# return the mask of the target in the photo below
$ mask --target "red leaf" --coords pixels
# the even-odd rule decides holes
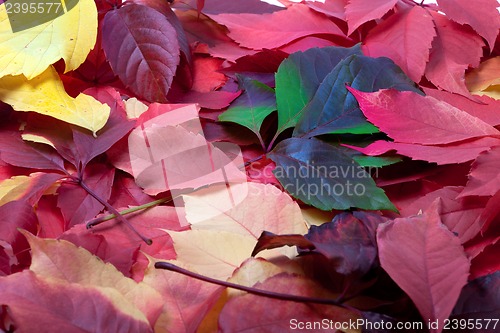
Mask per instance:
[[[267,231],[263,231],[259,238],[251,255],[256,256],[260,252],[264,250],[269,249],[279,248],[285,246],[296,246],[301,249],[306,249],[311,251],[316,248],[315,244],[309,240],[306,239],[303,235],[293,234],[287,234],[277,235],[273,233]]]
[[[83,223],[95,217],[105,207],[77,184],[67,183],[63,183],[58,191],[58,207],[60,208],[69,228],[77,224]],[[91,190],[92,190],[102,199],[106,201],[110,198],[115,169],[103,164],[94,164],[88,166],[84,171],[83,176],[83,180]]]
[[[430,12],[434,19],[437,35],[432,44],[432,49],[425,73],[427,78],[435,85],[439,88],[445,90],[466,96],[471,96],[465,85],[464,71],[470,66],[475,67],[479,66],[479,61],[483,53],[482,48],[484,44],[480,37],[468,28],[451,21],[442,15],[431,11]]]
[[[460,141],[472,138],[500,134],[498,130],[477,118],[446,103],[429,96],[424,96],[411,92],[401,92],[394,90],[382,90],[372,93],[364,93],[348,87],[349,91],[355,96],[365,116],[382,131],[395,140],[403,143],[442,144]]]
[[[141,332],[152,332],[147,322],[136,318],[129,313],[124,312],[123,308],[127,309],[128,304],[116,304],[124,301],[123,297],[112,299],[112,294],[103,289],[64,282],[57,282],[51,279],[45,279],[38,277],[29,270],[0,279],[0,287],[4,292],[0,293],[0,303],[7,305],[9,316],[14,323],[17,332],[34,332],[47,333],[56,331],[77,333],[94,332],[107,332],[107,331],[128,333]]]
[[[408,294],[415,304],[423,318],[424,322],[437,320],[441,323],[448,318],[460,294],[462,287],[466,284],[470,264],[458,239],[441,224],[435,205],[426,214],[407,218],[399,218],[381,225],[378,230],[377,240],[381,265],[398,285]],[[431,329],[430,332],[441,332],[444,326],[440,325],[439,329]]]
[[[199,58],[195,58],[193,66],[193,83],[192,90],[199,92],[209,92],[217,89],[223,86],[227,82],[227,77],[223,74],[218,71],[222,69],[223,60],[219,59],[202,57],[197,57]]]
[[[53,195],[48,196],[43,196],[37,205],[36,213],[38,220],[40,231],[39,229],[38,236],[44,238],[57,238],[64,232],[66,224],[60,210],[57,206],[57,197]]]
[[[16,166],[28,168],[43,169],[53,170],[65,172],[63,159],[51,148],[46,145],[37,143],[28,143],[23,140],[18,132],[0,131],[0,159],[9,164]]]
[[[119,76],[123,83],[135,93],[148,101],[167,102],[167,94],[179,63],[179,45],[176,30],[162,14],[156,10],[143,5],[129,4],[107,13],[103,22],[103,47],[114,72]]]
[[[487,203],[488,199],[483,197],[459,198],[462,187],[444,187],[419,198],[401,211],[402,216],[408,216],[417,214],[422,210],[426,210],[435,200],[439,201],[439,214],[443,224],[447,226],[449,230],[456,234],[462,244],[470,240],[478,234],[484,227],[486,221],[480,217]]]
[[[340,36],[344,36],[343,32],[332,22],[322,15],[309,9],[306,5],[296,4],[283,10],[270,14],[229,14],[209,15],[215,21],[226,26],[229,30],[229,36],[242,46],[257,50],[261,50],[266,48],[271,49],[281,46],[301,37],[316,34],[331,34]]]
[[[491,149],[480,154],[480,155],[472,165],[470,174],[469,175],[469,180],[464,190],[459,197],[472,196],[474,195],[479,196],[492,196],[500,190],[500,175],[499,171],[500,151],[500,146],[496,146]]]
[[[471,269],[470,279],[474,279],[494,273],[500,271],[500,260],[498,260],[498,254],[500,250],[500,242],[496,242],[496,243],[486,247],[479,255],[472,260]]]
[[[380,18],[386,13],[394,7],[398,0],[349,0],[349,3],[345,6],[346,12],[346,17],[349,27],[348,35],[352,34],[356,29],[364,23],[374,19]]]
[[[146,270],[143,282],[149,285],[162,294],[164,303],[164,315],[157,320],[155,327],[158,331],[175,332],[196,332],[198,327],[203,319],[218,299],[224,289],[219,286],[210,284],[179,274],[162,270],[156,270],[151,267]]]
[[[0,206],[0,225],[2,226],[0,229],[0,240],[7,243],[12,246],[12,250],[16,256],[20,253],[28,249],[29,247],[25,237],[17,230],[20,228],[32,232],[37,232],[37,219],[32,206],[23,201],[13,201]],[[28,253],[25,252],[24,255],[29,257]]]
[[[415,6],[411,9],[406,11],[401,11],[391,16],[371,31],[363,42],[364,45],[363,52],[367,55],[374,57],[380,57],[384,56],[390,58],[415,82],[419,82],[424,73],[427,62],[429,59],[431,44],[436,34],[432,17],[426,10],[419,6]]]
[[[452,105],[457,108],[466,112],[473,116],[478,118],[491,125],[496,126],[500,125],[500,112],[497,111],[500,109],[500,100],[496,100],[487,96],[479,96],[475,95],[474,99],[480,102],[475,102],[465,97],[445,91],[441,91],[436,89],[423,88],[423,89],[427,96],[428,95]]]
[[[392,150],[396,150],[398,154],[410,157],[415,160],[421,160],[436,163],[439,165],[461,163],[473,160],[482,152],[487,150],[496,145],[500,145],[500,139],[487,137],[476,139],[458,143],[439,146],[428,146],[416,144],[402,143],[379,140],[374,142],[366,147],[362,148],[349,145],[342,145],[361,152],[370,156],[376,156],[384,154]]]
[[[345,7],[347,6],[348,0],[330,0],[325,2],[315,1],[306,1],[306,4],[311,8],[315,10],[328,16],[337,18],[345,21]]]
[[[298,331],[305,332],[305,323],[319,322],[328,317],[327,323],[331,323],[331,330],[329,325],[327,331],[335,331],[335,323],[355,322],[359,316],[356,312],[335,306],[288,302],[248,294],[233,298],[226,303],[219,317],[219,326],[220,332],[228,333],[235,332],[246,332],[265,333],[288,332],[298,329]],[[255,285],[255,288],[294,295],[328,298],[329,293],[314,282],[305,278],[282,273]],[[312,332],[320,332],[319,330],[310,328]]]
[[[439,7],[446,15],[448,17],[457,23],[470,25],[478,34],[485,38],[488,43],[491,51],[493,50],[500,26],[500,17],[497,10],[498,2],[494,0],[478,0],[474,1],[464,0],[437,0]]]

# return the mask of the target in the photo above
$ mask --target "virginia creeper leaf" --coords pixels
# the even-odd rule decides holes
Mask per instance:
[[[489,318],[497,318],[500,314],[500,272],[496,272],[471,281],[464,287],[452,313],[452,318],[472,318],[476,319]]]
[[[250,129],[261,139],[260,130],[261,126],[266,117],[274,111],[276,110],[276,97],[273,89],[264,84],[246,77],[238,76],[240,88],[244,90],[243,94],[223,113],[218,117],[219,121],[228,121],[237,123]]]
[[[0,240],[9,244],[12,248],[13,254],[17,256],[27,256],[26,252],[29,247],[24,236],[19,232],[19,228],[32,232],[36,232],[37,228],[37,219],[32,206],[24,201],[13,201],[0,206],[0,224],[3,228],[0,228]]]
[[[180,60],[179,45],[176,30],[163,14],[152,8],[146,6],[134,4],[128,4],[106,14],[103,23],[103,48],[114,72],[120,77],[121,81],[135,93],[150,102],[167,102],[167,95]]]
[[[281,63],[276,74],[276,97],[278,109],[278,134],[288,128],[295,126],[300,116],[303,109],[313,97],[321,83],[331,70],[343,59],[351,55],[356,54],[361,55],[361,49],[359,45],[349,48],[334,47],[318,48],[313,48],[304,52],[297,52],[291,55]]]
[[[358,103],[352,94],[347,91],[346,84],[363,91],[374,91],[385,88],[391,88],[403,91],[409,91],[420,93],[411,80],[388,58],[379,58],[375,59],[363,56],[354,55],[341,61],[324,79],[310,102],[304,109],[294,131],[294,136],[305,137],[311,137],[323,134],[334,133],[348,133],[361,134],[378,132],[376,128],[367,122],[365,117],[359,108]]]
[[[395,208],[386,196],[382,189],[378,188],[368,172],[343,153],[342,150],[316,139],[309,139],[291,138],[280,142],[267,156],[275,162],[277,166],[273,172],[284,188],[293,196],[320,209],[325,210],[337,209],[342,210],[354,207],[373,210],[384,209],[395,210]]]
[[[221,287],[188,277],[183,275],[155,269],[150,266],[146,270],[143,282],[149,285],[161,294],[164,302],[164,310],[162,314],[155,323],[155,331],[159,332],[163,330],[170,332],[195,332],[205,316],[217,300],[223,290]]]
[[[63,85],[57,73],[53,67],[50,67],[42,73],[31,80],[27,80],[23,75],[15,76],[7,76],[0,79],[0,100],[10,104],[17,111],[34,111],[41,114],[47,115],[66,122],[86,128],[94,133],[103,127],[109,116],[110,110],[109,106],[101,104],[92,97],[84,94],[80,94],[74,99],[65,92]]]
[[[58,207],[60,208],[67,223],[67,228],[87,221],[95,217],[105,207],[79,185],[71,183],[64,183],[58,190]],[[107,201],[110,198],[115,170],[104,164],[98,163],[85,167],[82,178],[86,185],[98,195],[103,200]]]
[[[330,34],[340,36],[345,36],[339,27],[321,14],[313,11],[303,4],[294,4],[286,9],[267,14],[246,14],[248,13],[210,15],[210,17],[218,23],[226,26],[229,30],[228,36],[244,47],[258,50],[275,48],[284,45],[301,37],[317,34]]]
[[[65,72],[78,68],[85,60],[89,52],[95,45],[97,33],[97,11],[95,2],[91,0],[74,1],[74,7],[66,13],[52,20],[21,31],[12,32],[5,5],[0,5],[0,77],[7,75],[18,75],[23,74],[27,79],[31,79],[41,74],[52,64],[62,58],[65,62]],[[23,21],[29,26],[34,26],[33,22],[26,22],[26,12],[20,11],[16,16],[15,10],[9,15],[15,15],[11,19]],[[53,14],[56,9],[54,4],[52,11],[46,8],[44,12],[37,11],[37,16],[42,18]]]
[[[498,164],[500,157],[500,146],[496,146],[490,150],[482,152],[472,165],[467,184],[464,190],[459,196],[462,197],[475,195],[476,196],[490,196],[495,194],[500,188],[500,176],[498,172]]]
[[[60,174],[50,173],[46,173],[36,172],[38,173],[33,173],[28,176],[16,176],[9,178],[11,179],[0,180],[0,206],[8,202],[16,200],[23,200],[32,205],[35,206],[39,199],[53,184],[64,176]]]
[[[379,129],[398,142],[407,143],[434,144],[445,144],[479,137],[500,135],[500,132],[490,125],[471,115],[446,103],[429,96],[422,96],[413,92],[398,91],[390,89],[386,89],[371,93],[361,92],[349,87],[349,91],[356,97],[362,111],[369,121],[376,125]]]
[[[259,0],[236,0],[229,2],[222,0],[204,0],[200,10],[198,6],[199,0],[188,0],[181,3],[174,3],[172,6],[182,8],[186,6],[189,8],[196,8],[205,14],[211,15],[225,13],[233,13],[237,14],[242,13],[249,13],[258,14],[271,13],[276,11],[283,10],[283,7],[275,6]]]
[[[370,31],[363,43],[364,46],[363,51],[366,55],[373,57],[387,57],[391,59],[415,82],[419,82],[425,70],[426,64],[429,59],[431,44],[436,34],[432,17],[425,9],[419,6],[414,6],[411,10],[400,11],[392,15],[386,20]]]
[[[398,154],[409,157],[415,160],[421,160],[436,163],[439,165],[461,163],[473,160],[482,152],[487,150],[492,147],[500,144],[500,138],[484,137],[477,139],[451,144],[436,146],[430,146],[417,144],[403,143],[379,140],[363,148],[349,145],[343,145],[371,156],[376,156],[384,154],[394,149]]]
[[[153,288],[144,283],[138,283],[124,276],[114,266],[104,263],[98,258],[86,250],[64,240],[42,239],[24,232],[30,244],[32,252],[32,263],[29,269],[38,276],[49,279],[92,288],[112,289],[116,295],[120,295],[125,306],[130,307],[135,313],[134,317],[144,321],[148,320],[152,325],[162,311],[162,298]]]
[[[348,35],[350,35],[360,26],[364,23],[374,19],[380,18],[386,13],[393,8],[398,1],[396,0],[376,0],[372,1],[360,0],[349,0],[347,5],[345,7],[346,19],[348,23],[349,27]]]
[[[65,283],[46,278],[39,277],[29,270],[0,279],[0,289],[8,291],[0,293],[0,302],[9,308],[9,318],[13,321],[18,332],[33,332],[48,333],[57,330],[76,333],[95,332],[111,330],[117,332],[129,333],[138,332],[154,332],[142,314],[114,290]],[[109,316],[111,312],[113,315],[111,321]]]
[[[23,140],[18,132],[0,131],[0,159],[9,164],[25,168],[46,169],[60,171],[65,173],[64,162],[62,158],[50,147],[44,144],[36,143],[29,144]]]
[[[481,63],[478,67],[471,71],[467,73],[466,78],[466,84],[468,88],[471,92],[478,92],[483,90],[487,88],[492,85],[500,85],[500,55],[489,59]]]
[[[500,109],[500,101],[486,96],[474,96],[475,102],[465,97],[445,91],[434,89],[423,88],[424,92],[428,95],[452,105],[457,108],[470,114],[475,117],[476,117],[493,126],[497,126],[500,125],[500,112],[497,111]],[[500,78],[500,71],[499,76]]]
[[[425,214],[407,218],[399,218],[380,225],[378,229],[377,240],[380,260],[382,267],[391,277],[409,296],[415,304],[425,322],[438,320],[442,322],[449,316],[460,294],[461,289],[466,283],[470,264],[457,237],[442,225],[436,211],[437,207],[433,205]],[[442,332],[443,325],[436,329],[431,329],[430,332]]]
[[[475,67],[479,66],[479,61],[483,53],[482,47],[484,43],[478,35],[473,32],[470,28],[463,26],[451,21],[446,17],[440,14],[430,11],[434,21],[437,35],[432,44],[432,48],[425,73],[426,77],[435,85],[439,88],[468,97],[470,94],[465,85],[464,74],[465,70],[470,66]]]
[[[299,328],[293,323],[320,322],[324,318],[331,320],[332,328],[337,323],[355,321],[360,316],[353,311],[335,306],[286,302],[269,298],[262,298],[256,295],[247,294],[230,299],[225,305],[219,317],[219,327],[221,332],[236,332],[240,331],[269,333],[290,331]],[[303,277],[285,273],[281,273],[255,285],[255,288],[282,293],[304,296],[328,298],[330,293],[314,282]],[[355,333],[359,330],[349,330],[345,331]],[[259,321],[254,320],[255,316],[259,316]]]
[[[309,7],[319,12],[331,17],[335,17],[345,21],[345,8],[349,0],[334,0],[332,1],[327,1],[323,2],[319,1],[309,1],[305,2]]]
[[[498,2],[491,0],[478,0],[473,3],[466,0],[437,0],[440,9],[452,20],[461,24],[467,24],[473,28],[478,34],[485,38],[491,50],[495,49],[494,48],[500,26],[500,17],[497,10]]]

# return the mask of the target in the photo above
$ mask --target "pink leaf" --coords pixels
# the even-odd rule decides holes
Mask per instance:
[[[349,0],[330,0],[325,2],[315,1],[309,1],[304,2],[311,8],[315,10],[328,16],[337,18],[345,21],[345,8]]]
[[[430,12],[434,19],[437,35],[432,44],[432,49],[425,73],[427,78],[435,85],[439,88],[445,90],[466,96],[471,96],[465,85],[464,71],[469,67],[478,67],[480,58],[483,54],[482,48],[484,44],[480,37],[469,28],[460,25],[451,21],[441,14]]]
[[[149,101],[167,102],[167,94],[179,63],[180,53],[176,30],[169,22],[165,16],[153,8],[135,4],[130,4],[107,13],[103,22],[103,47],[113,70],[120,78],[125,85],[138,95]]]
[[[371,20],[380,18],[386,13],[394,7],[398,0],[373,0],[369,1],[365,0],[349,0],[349,3],[345,6],[346,12],[346,16],[349,27],[348,35],[352,34],[358,27],[367,22]]]
[[[401,11],[391,16],[372,30],[370,32],[364,42],[364,54],[374,57],[380,57],[384,56],[392,59],[415,82],[419,82],[425,70],[426,64],[428,60],[432,41],[436,35],[433,20],[426,10],[418,6],[414,6],[411,10],[405,11]]]
[[[437,0],[439,7],[449,18],[458,23],[470,25],[478,34],[485,38],[488,43],[491,51],[493,50],[500,27],[500,17],[497,10],[498,2],[494,0],[477,0],[473,1],[465,0]]]
[[[500,151],[500,146],[496,146],[490,150],[482,153],[472,165],[471,171],[469,175],[469,180],[464,190],[460,195],[460,197],[471,196],[475,195],[480,196],[492,196],[500,190],[500,175],[499,171]]]
[[[226,26],[229,30],[229,36],[242,46],[257,50],[261,50],[266,48],[271,49],[281,46],[301,37],[316,34],[331,34],[341,36],[345,36],[338,26],[321,14],[313,11],[305,5],[297,4],[283,10],[269,14],[229,14],[209,15],[215,21]]]
[[[472,138],[493,135],[500,135],[498,130],[477,118],[446,103],[429,96],[422,96],[413,92],[401,92],[394,90],[382,90],[372,93],[364,93],[348,87],[349,91],[355,96],[365,116],[382,131],[395,140],[404,143],[437,144],[443,144],[460,141]]]
[[[441,324],[450,314],[460,294],[462,287],[466,284],[470,264],[459,241],[441,222],[435,206],[428,213],[408,218],[400,218],[379,226],[377,238],[381,265],[391,277],[410,297],[417,307],[425,322],[438,320]],[[430,332],[441,332],[444,326],[440,325],[438,329],[431,329]]]
[[[412,158],[414,160],[421,160],[436,163],[439,165],[461,163],[473,160],[482,152],[487,150],[496,145],[500,145],[500,138],[485,137],[458,143],[439,146],[429,146],[417,144],[403,143],[379,140],[363,148],[347,145],[344,146],[354,149],[370,156],[376,156],[384,154],[394,149],[398,154]]]
[[[424,92],[428,95],[452,105],[457,108],[466,112],[473,116],[478,118],[491,125],[496,126],[500,125],[500,107],[500,100],[496,100],[487,96],[474,96],[474,98],[480,102],[473,101],[465,97],[445,91],[441,91],[436,89],[423,88]]]

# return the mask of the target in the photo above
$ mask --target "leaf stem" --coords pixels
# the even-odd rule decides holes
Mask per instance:
[[[107,210],[114,214],[117,219],[121,222],[125,224],[145,242],[146,244],[151,245],[153,240],[147,238],[138,232],[133,225],[131,225],[129,221],[118,212],[114,207],[104,200],[91,189],[87,185],[82,179],[77,179],[78,184],[90,195],[94,198],[104,206],[105,206]],[[87,224],[87,228],[93,227]]]
[[[280,133],[278,130],[272,139],[270,143],[265,151],[268,152],[271,150],[274,144]]]
[[[167,262],[155,262],[155,268],[159,269],[163,269],[182,274],[199,280],[218,285],[247,292],[256,295],[276,299],[301,303],[310,303],[332,305],[350,309],[352,308],[333,299],[310,297],[286,294],[269,291],[241,285],[208,277],[182,268]]]
[[[135,212],[153,207],[163,203],[171,201],[175,199],[171,197],[165,197],[142,205],[129,208],[118,212],[121,216]],[[92,220],[87,223],[87,228],[89,229],[102,223],[114,219],[119,215],[113,214],[108,215],[99,217]]]

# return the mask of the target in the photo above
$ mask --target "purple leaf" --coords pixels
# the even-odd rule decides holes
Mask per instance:
[[[180,60],[179,44],[176,30],[164,15],[152,8],[143,5],[129,4],[107,13],[103,22],[103,48],[114,72],[118,75],[122,82],[136,94],[148,101],[167,103],[167,95]]]

